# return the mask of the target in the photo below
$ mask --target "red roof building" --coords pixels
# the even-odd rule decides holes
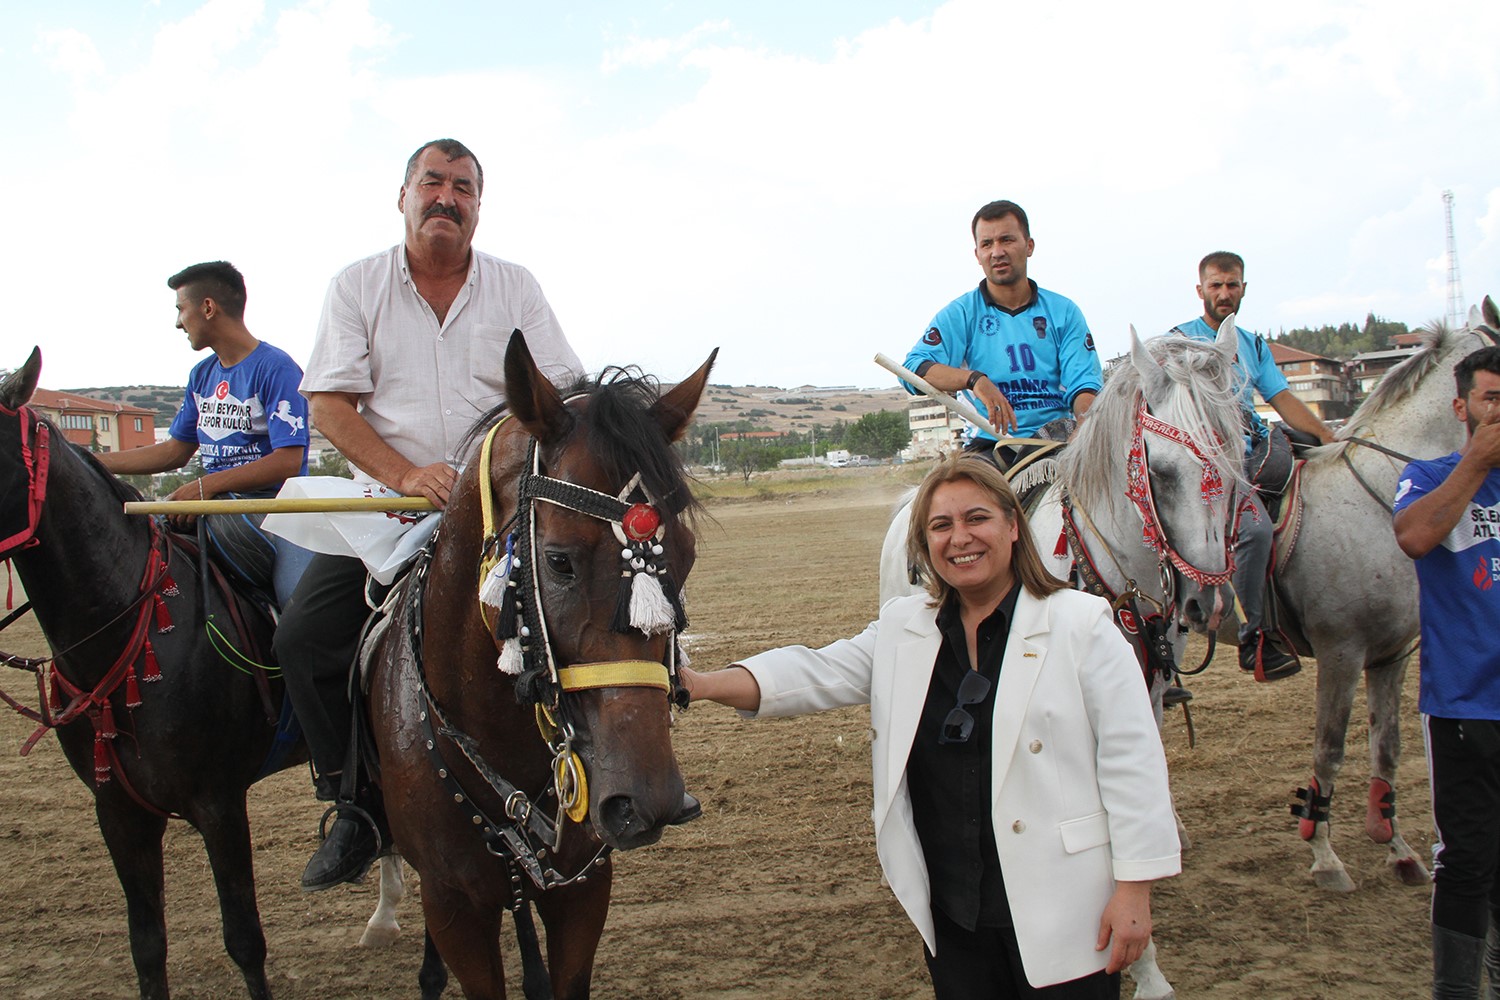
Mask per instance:
[[[37,388],[30,402],[31,406],[59,427],[66,439],[73,443],[102,452],[120,451],[152,444],[155,440],[154,422],[156,414],[151,410],[119,403],[105,401],[78,394]]]

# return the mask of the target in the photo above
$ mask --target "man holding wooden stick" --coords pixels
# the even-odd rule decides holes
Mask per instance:
[[[534,277],[525,268],[471,249],[483,186],[483,171],[472,151],[453,139],[425,143],[409,160],[397,203],[405,221],[405,242],[347,267],[331,283],[301,391],[309,399],[314,423],[351,463],[355,478],[445,506],[463,460],[460,445],[476,418],[503,400],[503,354],[512,330],[521,330],[538,365],[555,383],[571,382],[584,371]],[[276,633],[275,650],[313,759],[319,798],[339,800],[337,817],[301,878],[304,889],[317,890],[361,879],[378,852],[375,824],[383,821],[378,791],[360,776],[342,780],[350,739],[349,670],[366,616],[365,566],[358,558],[320,554],[313,561]]]

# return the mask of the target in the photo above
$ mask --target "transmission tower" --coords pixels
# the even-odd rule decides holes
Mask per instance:
[[[1466,317],[1456,245],[1453,221],[1453,207],[1454,197],[1451,190],[1445,190],[1442,195],[1445,207],[1446,236],[1447,280],[1446,322],[1449,329],[1456,330],[1461,329],[1466,321]]]

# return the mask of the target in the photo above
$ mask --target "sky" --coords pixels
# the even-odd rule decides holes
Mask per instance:
[[[367,0],[66,0],[0,7],[0,122],[9,233],[0,246],[5,306],[0,368],[16,367],[39,344],[47,388],[182,383],[196,358],[177,329],[167,276],[197,260],[230,259],[247,276],[249,329],[306,361],[329,280],[341,268],[402,239],[396,202],[407,157],[425,141],[452,135],[476,151],[486,174],[476,247],[533,271],[587,368],[633,363],[669,382],[686,376],[717,346],[716,383],[890,386],[873,353],[904,356],[939,309],[980,281],[969,225],[980,204],[1007,197],[1027,209],[1035,244],[1029,276],[1080,305],[1105,358],[1126,350],[1131,324],[1145,337],[1198,314],[1196,263],[1207,251],[1231,249],[1247,258],[1242,324],[1263,333],[1382,317],[1415,326],[1445,315],[1448,283],[1443,192],[1450,189],[1465,308],[1500,290],[1500,66],[1500,5],[1491,0],[1427,0],[1420,12],[1383,0],[1271,0],[1255,4],[846,0],[486,2]]]

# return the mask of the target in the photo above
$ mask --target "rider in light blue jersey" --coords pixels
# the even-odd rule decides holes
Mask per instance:
[[[967,390],[991,424],[990,431],[976,429],[968,448],[991,453],[999,436],[1035,437],[1044,425],[1061,418],[1081,418],[1102,386],[1102,373],[1093,340],[1081,311],[1067,298],[1040,287],[1027,277],[1027,262],[1035,248],[1025,211],[1013,202],[1001,200],[982,206],[971,222],[976,257],[986,276],[977,288],[943,307],[907,357],[904,365],[938,389],[953,392]],[[917,390],[903,382],[909,393]]]
[[[1247,499],[1250,508],[1240,513],[1232,584],[1241,604],[1242,620],[1239,632],[1239,657],[1241,669],[1254,672],[1257,680],[1268,681],[1289,677],[1301,670],[1297,656],[1264,627],[1263,617],[1268,562],[1271,554],[1273,527],[1263,502],[1253,489]],[[1261,336],[1237,324],[1239,347],[1235,365],[1246,429],[1247,475],[1254,481],[1253,471],[1269,447],[1272,430],[1255,410],[1253,395],[1257,391],[1287,425],[1326,444],[1333,441],[1333,433],[1292,391]],[[1200,263],[1197,293],[1203,303],[1203,315],[1178,325],[1173,331],[1195,339],[1213,342],[1224,319],[1238,312],[1247,288],[1242,257],[1222,250],[1205,256]]]

